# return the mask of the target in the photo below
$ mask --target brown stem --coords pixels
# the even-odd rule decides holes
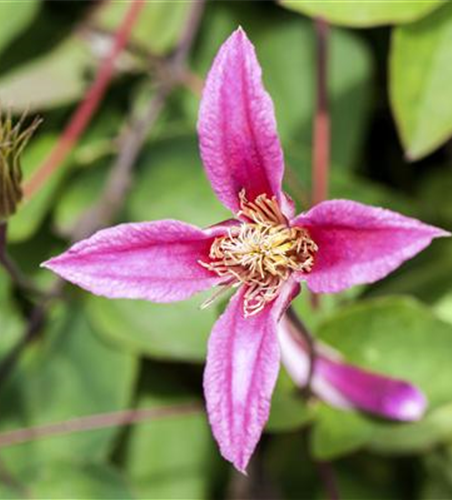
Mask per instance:
[[[339,491],[335,475],[334,470],[330,462],[320,461],[322,462],[315,462],[321,479],[323,484],[329,500],[339,500],[340,498]]]
[[[315,19],[315,29],[317,44],[317,64],[316,103],[313,133],[313,170],[312,175],[313,179],[312,203],[316,204],[327,199],[328,195],[329,170],[330,154],[330,120],[328,100],[327,79],[328,49],[328,41],[329,27],[326,21],[319,19]]]
[[[16,264],[7,253],[7,229],[8,227],[7,222],[0,222],[0,266],[2,266],[8,274],[12,282],[23,291],[38,295],[44,295],[44,293],[40,290],[28,279],[22,273]]]
[[[317,71],[316,80],[316,103],[313,130],[313,152],[312,175],[312,190],[311,203],[314,205],[328,199],[329,172],[330,162],[330,119],[327,83],[328,85],[328,46],[329,24],[324,20],[319,18],[315,20],[315,30],[317,46],[316,59],[316,67]],[[311,304],[314,309],[318,308],[320,304],[320,296],[316,294],[311,294]]]
[[[155,408],[122,410],[114,412],[97,414],[75,418],[65,421],[40,426],[18,429],[2,433],[0,433],[0,448],[49,437],[65,435],[77,432],[82,432],[111,427],[128,425],[144,421],[166,418],[199,413],[204,408],[198,403],[187,403],[179,405]]]
[[[101,102],[103,98],[114,73],[114,68],[117,58],[126,45],[130,35],[142,9],[145,5],[145,0],[133,0],[124,18],[115,35],[113,46],[109,55],[100,67],[94,81],[63,132],[57,144],[48,157],[24,186],[24,195],[26,199],[30,199],[44,184],[49,177],[57,170],[79,139]]]

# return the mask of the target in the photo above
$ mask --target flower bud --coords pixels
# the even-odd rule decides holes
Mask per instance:
[[[23,196],[21,183],[22,179],[21,162],[20,164],[21,155],[24,149],[32,135],[41,122],[41,118],[35,118],[29,126],[24,126],[26,116],[24,113],[14,127],[10,111],[2,114],[0,110],[0,221],[4,221],[16,212],[17,207]]]

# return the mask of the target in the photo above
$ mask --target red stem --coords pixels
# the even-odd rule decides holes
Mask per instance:
[[[24,185],[24,195],[26,199],[31,198],[43,185],[46,181],[59,167],[79,139],[100,104],[113,75],[115,62],[118,56],[125,47],[141,11],[145,4],[145,0],[133,0],[122,21],[115,35],[111,51],[99,68],[94,81],[68,123],[55,147],[45,161]]]
[[[317,85],[316,105],[313,132],[313,169],[312,176],[313,180],[312,197],[312,204],[316,204],[325,200],[328,196],[329,169],[330,155],[330,120],[328,103],[327,76],[328,46],[327,48],[329,28],[328,24],[322,19],[315,20],[315,28],[317,44]]]
[[[180,416],[202,412],[202,406],[197,403],[185,403],[179,405],[162,407],[124,410],[108,413],[89,415],[51,424],[19,429],[0,433],[0,448],[19,444],[25,442],[32,441],[53,436],[70,434],[76,432],[81,432],[110,427],[128,425],[144,421]]]

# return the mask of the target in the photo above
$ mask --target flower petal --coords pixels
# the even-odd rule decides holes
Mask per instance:
[[[221,279],[200,265],[198,260],[207,258],[212,240],[216,233],[223,233],[225,229],[213,228],[205,231],[190,225],[172,220],[125,224],[102,230],[85,240],[78,242],[66,252],[44,263],[43,266],[52,270],[65,279],[94,293],[112,298],[124,298],[145,299],[158,302],[168,302],[186,299],[195,293],[209,288],[219,283]]]
[[[299,216],[292,221],[293,225],[307,227],[319,248],[313,270],[309,275],[303,276],[312,291],[318,293],[332,293],[341,291],[357,284],[372,283],[384,277],[403,263],[428,246],[435,237],[449,236],[447,232],[419,221],[385,209],[373,207],[347,200],[331,200],[319,204],[306,213]]]
[[[360,368],[321,356],[315,363],[317,374],[330,384],[353,406],[364,411],[395,420],[406,421],[419,420],[423,415],[427,406],[427,401],[424,395],[418,388],[407,382],[367,371]]]
[[[412,421],[420,419],[426,410],[427,402],[423,393],[413,385],[407,382],[367,371],[343,362],[332,349],[317,342],[314,369],[311,381],[311,389],[318,397],[332,405],[341,408],[349,409],[353,408],[387,418],[403,421]],[[307,384],[310,364],[310,358],[307,347],[301,338],[297,338],[297,333],[292,333],[293,325],[284,317],[278,325],[278,336],[280,344],[282,361],[287,371],[298,386],[303,387]]]
[[[289,282],[281,292],[280,296],[257,315],[245,318],[243,312],[243,301],[244,289],[239,290],[231,300],[229,306],[214,326],[209,342],[207,362],[204,377],[204,388],[210,424],[223,456],[234,464],[237,469],[244,472],[251,456],[258,442],[269,414],[270,401],[279,370],[279,351],[276,330],[277,323],[288,302],[299,289],[298,285]]]
[[[257,60],[254,48],[243,30],[239,27],[222,46],[207,77],[201,104],[198,125],[201,154],[208,176],[213,188],[221,202],[235,213],[240,210],[238,193],[245,188],[248,200],[252,201],[259,195],[265,193],[270,197],[275,196],[285,210],[289,209],[289,204],[281,190],[284,167],[283,155],[277,133],[272,100],[264,88],[261,77],[261,69]]]

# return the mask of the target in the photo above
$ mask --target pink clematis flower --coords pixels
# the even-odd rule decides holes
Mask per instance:
[[[277,133],[272,101],[262,85],[261,72],[253,47],[242,29],[237,29],[221,48],[205,83],[198,124],[201,154],[211,184],[220,201],[232,211],[235,218],[204,230],[175,220],[124,224],[100,231],[44,264],[64,278],[94,293],[112,298],[132,298],[163,302],[177,301],[214,286],[238,288],[226,310],[215,324],[209,341],[204,387],[210,424],[223,456],[244,472],[268,417],[271,397],[278,374],[280,359],[277,325],[291,300],[299,293],[301,280],[315,293],[339,292],[357,284],[373,282],[380,279],[430,244],[433,238],[447,235],[444,231],[390,211],[344,200],[326,201],[299,215],[295,215],[293,203],[282,191],[283,155]]]

